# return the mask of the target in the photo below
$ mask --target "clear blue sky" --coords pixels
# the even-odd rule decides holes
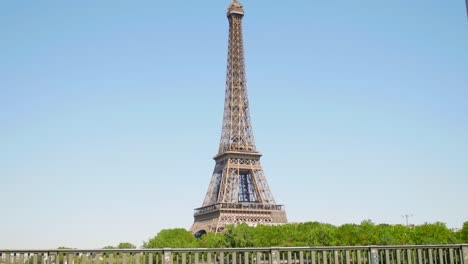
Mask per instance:
[[[95,248],[127,241],[139,245],[164,228],[191,227],[193,208],[201,205],[210,179],[219,142],[224,98],[228,24],[225,14],[230,0],[182,1],[138,1],[83,0],[79,1],[0,1],[0,248],[54,248],[60,246]],[[250,100],[255,135],[269,183],[278,202],[286,205],[290,222],[317,221],[335,224],[356,223],[368,218],[377,223],[403,224],[402,214],[413,214],[410,223],[443,221],[451,228],[461,227],[468,217],[468,25],[464,0],[440,1],[431,0],[355,1],[245,1],[246,16],[244,24]]]

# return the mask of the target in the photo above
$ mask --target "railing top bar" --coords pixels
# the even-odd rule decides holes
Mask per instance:
[[[381,246],[383,245],[377,246],[372,245],[370,246],[345,246],[323,247],[273,247],[267,249],[282,251],[320,251],[327,250],[325,251],[342,250],[358,250],[381,249],[414,249],[437,248],[459,248],[464,246],[468,246],[467,244],[451,244],[447,245],[399,245]]]
[[[281,251],[318,251],[349,250],[359,250],[382,249],[421,249],[432,248],[430,249],[439,248],[455,248],[468,247],[468,244],[452,244],[448,245],[414,245],[392,246],[349,246],[327,247],[281,247],[259,248],[178,248],[150,249],[48,249],[44,250],[32,249],[0,249],[0,254],[7,253],[13,254],[18,253],[54,254],[76,254],[85,253],[108,254],[142,253],[161,253],[165,252],[182,253],[222,252],[265,252],[274,250]]]
[[[165,250],[161,249],[47,249],[43,250],[33,249],[26,249],[16,250],[8,249],[6,250],[0,249],[0,253],[49,253],[54,254],[58,253],[63,254],[67,254],[90,253],[100,253],[117,254],[122,253],[120,254],[129,253],[161,253]]]
[[[441,248],[454,248],[467,247],[468,245],[466,244],[447,244],[443,245],[410,245],[392,246],[393,245],[387,246],[369,246],[369,248],[380,249],[423,249],[430,248],[428,249]]]
[[[349,246],[347,247],[281,247],[259,248],[208,248],[186,249],[172,249],[172,251],[176,253],[197,252],[265,252],[274,250],[283,251],[303,251],[326,250],[345,250],[343,249],[365,250],[370,247],[365,246],[361,246],[353,247]]]

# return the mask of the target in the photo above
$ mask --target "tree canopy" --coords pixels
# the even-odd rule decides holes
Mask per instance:
[[[127,242],[122,242],[120,243],[116,246],[108,246],[102,248],[104,249],[134,249],[137,247],[131,243]]]
[[[427,223],[422,225],[409,227],[402,225],[374,224],[370,219],[357,224],[346,224],[338,226],[316,222],[312,222],[274,226],[263,226],[251,227],[245,224],[234,226],[228,226],[224,233],[218,234],[209,233],[197,240],[189,231],[180,228],[163,230],[153,238],[144,243],[144,248],[221,248],[234,247],[238,248],[247,247],[287,247],[310,246],[352,246],[375,245],[413,245],[446,244],[468,243],[468,222],[465,222],[462,229],[458,231],[451,230],[443,223]]]
[[[193,234],[186,230],[181,228],[175,229],[166,229],[159,232],[155,237],[144,243],[143,247],[146,248],[193,248],[198,247],[197,239],[195,238]]]

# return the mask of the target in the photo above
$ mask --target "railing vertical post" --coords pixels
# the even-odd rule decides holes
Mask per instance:
[[[462,247],[462,260],[464,264],[468,264],[468,244],[463,244]]]
[[[172,249],[165,248],[163,251],[163,264],[172,264],[173,258],[172,253]]]
[[[418,264],[423,264],[423,257],[422,253],[423,253],[421,248],[417,249]]]
[[[280,260],[279,255],[280,257],[279,251],[275,249],[271,249],[271,255],[272,259],[271,263],[274,264],[280,264]]]
[[[412,262],[413,256],[412,251],[411,249],[407,249],[406,251],[407,259],[407,264],[412,264]]]
[[[379,263],[379,259],[378,250],[377,248],[373,248],[371,247],[369,248],[370,252],[370,263],[373,264],[377,264]]]
[[[385,263],[390,263],[390,250],[386,249],[385,250]]]
[[[437,263],[441,264],[444,264],[444,256],[443,251],[440,247],[439,249],[438,252],[438,256],[439,262]]]

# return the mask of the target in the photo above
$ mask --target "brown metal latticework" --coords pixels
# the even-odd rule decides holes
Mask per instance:
[[[258,225],[275,225],[287,223],[286,214],[282,205],[277,205],[270,190],[260,162],[261,154],[256,150],[250,115],[244,57],[242,22],[244,11],[243,7],[237,0],[233,0],[228,10],[227,16],[229,21],[229,41],[224,114],[221,140],[218,154],[215,158],[216,165],[205,199],[201,208],[195,209],[194,222],[191,231],[198,235],[209,232],[222,232],[226,225],[233,224],[246,223],[253,226]]]

